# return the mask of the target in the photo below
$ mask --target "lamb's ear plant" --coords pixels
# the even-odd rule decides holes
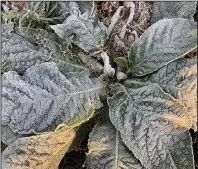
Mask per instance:
[[[105,49],[104,43],[107,39],[107,28],[98,19],[92,4],[88,3],[89,9],[84,8],[87,3],[67,2],[58,4],[64,9],[68,8],[68,12],[65,16],[65,21],[61,24],[51,26],[57,35],[75,45],[78,54],[72,54],[73,60],[68,59],[68,54],[63,53],[61,46],[53,37],[48,42],[48,47],[40,43],[35,38],[36,45],[16,31],[11,23],[3,25],[2,36],[2,58],[10,64],[5,64],[2,79],[2,141],[8,145],[2,156],[2,168],[7,169],[58,169],[59,164],[65,153],[69,151],[80,127],[94,117],[98,109],[104,107],[103,120],[95,126],[89,136],[87,157],[85,163],[87,169],[119,169],[123,168],[130,169],[195,169],[192,145],[192,139],[189,132],[191,128],[197,131],[196,111],[197,99],[196,95],[197,85],[197,57],[185,58],[186,54],[197,48],[196,23],[188,17],[180,18],[184,15],[175,15],[168,18],[161,18],[153,15],[155,21],[130,48],[127,58],[118,57],[113,60],[126,71],[127,79],[120,82],[115,81],[115,71]],[[84,58],[94,56],[104,61],[103,74],[97,77],[93,74],[94,66],[89,70],[86,66],[76,65],[75,57]],[[173,2],[157,2],[154,6],[160,5]],[[44,53],[45,49],[50,57],[46,61]],[[186,2],[184,10],[190,11]],[[34,35],[28,34],[34,39]],[[162,16],[167,16],[167,12]]]

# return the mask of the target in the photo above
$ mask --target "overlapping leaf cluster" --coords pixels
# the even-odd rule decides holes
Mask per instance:
[[[96,125],[89,136],[88,146],[89,150],[85,163],[87,169],[119,169],[123,168],[132,169],[195,169],[194,165],[191,136],[188,129],[193,128],[196,132],[196,113],[197,57],[185,58],[186,54],[197,47],[196,23],[191,19],[194,12],[188,8],[196,4],[192,2],[179,3],[180,8],[187,11],[188,15],[172,12],[169,7],[177,8],[175,3],[171,7],[171,2],[155,2],[153,8],[155,9],[152,15],[153,23],[133,45],[130,49],[127,59],[128,79],[121,82],[112,82],[112,76],[108,79],[110,83],[110,92],[105,94],[108,105],[105,110],[108,117]],[[90,76],[90,71],[79,65],[74,65],[75,61],[70,59],[63,51],[61,46],[53,38],[45,43],[41,43],[31,34],[32,39],[25,37],[26,33],[16,31],[11,23],[3,25],[2,40],[2,52],[4,63],[2,79],[2,127],[3,133],[2,141],[9,145],[3,153],[3,169],[28,169],[32,168],[51,169],[57,168],[62,158],[72,145],[72,141],[77,137],[76,132],[84,122],[89,120],[94,114],[96,110],[103,106],[100,96],[103,92],[104,85],[102,75],[98,77]],[[78,54],[86,58],[87,53],[95,52],[103,57],[105,48],[104,43],[107,39],[106,27],[98,20],[92,2],[60,2],[61,14],[66,20],[61,24],[50,26],[61,39],[76,45],[82,52]],[[167,6],[159,17],[159,10],[163,5]],[[105,65],[99,69],[105,69]]]

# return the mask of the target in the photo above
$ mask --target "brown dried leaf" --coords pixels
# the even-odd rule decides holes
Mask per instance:
[[[117,10],[113,15],[110,20],[110,24],[109,26],[111,30],[108,32],[110,32],[109,39],[108,51],[111,55],[116,57],[125,55],[133,44],[142,34],[148,27],[150,23],[151,6],[151,2],[143,2],[139,1],[141,2],[125,2],[124,1],[123,6],[119,6]]]

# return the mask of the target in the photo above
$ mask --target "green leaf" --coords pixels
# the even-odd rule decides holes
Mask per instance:
[[[128,67],[128,61],[126,57],[116,57],[115,59],[114,57],[114,62],[115,62],[122,67]]]
[[[115,84],[111,86],[114,94],[112,97],[108,98],[109,112],[110,118],[112,123],[121,134],[122,139],[128,148],[132,151],[136,158],[140,160],[144,167],[153,169],[166,168],[181,169],[176,167],[183,165],[183,169],[193,169],[192,145],[186,145],[181,139],[181,149],[177,150],[172,143],[178,140],[178,135],[184,132],[190,128],[192,123],[191,118],[186,109],[184,105],[180,103],[180,102],[164,92],[158,85],[154,84],[143,84],[137,82],[127,81],[123,87],[121,84]],[[175,160],[172,154],[172,151],[182,151],[189,150],[185,153],[190,156],[181,156],[179,160]]]
[[[165,19],[161,20],[154,24],[148,29],[144,33],[134,44],[131,49],[129,53],[129,59],[131,66],[131,71],[134,75],[141,76],[151,73],[168,64],[182,57],[187,53],[192,50],[196,48],[197,44],[197,36],[193,35],[193,32],[196,28],[196,23],[192,21],[186,19],[180,18],[174,19]]]
[[[152,82],[157,83],[168,93],[169,93],[176,98],[182,102],[187,108],[189,113],[192,117],[193,121],[193,127],[196,131],[197,125],[196,126],[197,118],[197,57],[194,57],[190,59],[186,58],[182,58],[175,61],[161,68],[155,73],[150,76],[147,80],[149,80]]]
[[[21,138],[17,140],[6,148],[7,149],[3,152],[2,159],[2,167],[5,169],[58,169],[59,164],[65,154],[69,148],[72,142],[75,137],[75,135],[77,128],[71,127],[65,127],[55,132],[44,133],[44,134],[28,137]]]
[[[111,169],[121,169],[125,168],[130,169],[145,169],[141,164],[139,161],[133,154],[126,146],[121,139],[119,131],[115,129],[115,127],[108,121],[104,122],[101,122],[95,126],[91,133],[90,132],[88,144],[89,151],[86,158],[86,168],[89,169],[102,169],[106,168]]]
[[[102,105],[99,95],[103,87],[101,78],[89,78],[89,74],[74,72],[70,72],[62,74],[55,63],[44,63],[39,65],[33,66],[27,70],[23,76],[19,76],[16,72],[11,71],[3,74],[2,79],[3,79],[2,90],[2,123],[5,125],[9,125],[14,132],[22,134],[31,134],[54,130],[56,126],[62,123],[70,125],[74,123],[81,123],[92,115],[95,109],[99,109]]]
[[[169,18],[182,18],[189,19],[193,20],[193,15],[195,14],[196,10],[196,6],[197,2],[196,1],[192,2],[183,1],[179,2],[173,1],[174,2],[167,1],[161,2],[163,1],[158,1],[153,2],[151,21],[152,24],[160,20],[160,19]]]
[[[7,59],[2,59],[1,64],[1,74],[3,74],[3,73],[13,69],[13,66],[11,61]]]
[[[102,73],[103,69],[103,65],[97,61],[98,60],[94,58],[89,56],[89,55],[84,54],[83,52],[79,52],[77,56],[78,56],[83,63],[84,65],[85,63],[86,67],[88,67],[90,70],[91,71],[98,73]]]

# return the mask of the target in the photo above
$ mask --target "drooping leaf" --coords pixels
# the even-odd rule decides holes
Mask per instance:
[[[30,43],[26,40],[20,36],[14,33],[11,33],[7,34],[2,34],[2,59],[6,61],[11,63],[10,67],[9,65],[9,70],[13,70],[18,72],[19,73],[24,73],[26,69],[36,64],[39,64],[44,61],[43,60],[42,57],[43,57],[43,53],[39,52],[35,47],[34,45]]]
[[[44,62],[55,62],[62,71],[71,72],[78,72],[87,71],[86,68],[78,64],[75,60],[70,58],[75,58],[69,54],[63,54],[62,48],[61,45],[56,42],[57,39],[54,34],[50,33],[45,30],[41,29],[32,29],[25,27],[20,28],[16,28],[16,34],[12,33],[7,33],[2,36],[2,68],[1,66],[2,72],[6,72],[10,70],[14,70],[21,74],[25,72],[26,69],[37,64]]]
[[[61,160],[69,148],[70,144],[71,146],[72,141],[75,137],[75,135],[77,128],[71,127],[65,127],[55,132],[50,132],[35,136],[21,138],[17,140],[6,148],[7,149],[3,152],[2,159],[2,167],[5,169],[58,169],[59,164]]]
[[[140,160],[144,167],[148,168],[157,169],[162,168],[166,169],[167,168],[180,169],[176,167],[179,165],[183,165],[185,167],[182,169],[188,169],[187,165],[188,166],[192,166],[193,157],[191,152],[186,152],[189,156],[182,156],[180,161],[176,160],[172,156],[171,152],[176,149],[170,143],[171,141],[175,141],[175,139],[179,139],[177,135],[189,129],[192,123],[191,118],[186,109],[185,106],[171,96],[165,93],[158,85],[154,84],[144,84],[127,81],[123,87],[121,84],[115,84],[112,88],[112,92],[116,93],[112,97],[108,98],[109,110],[110,119],[117,130],[119,130],[122,138],[128,148],[132,151],[136,158]],[[183,152],[183,148],[179,151]],[[177,164],[178,161],[181,164]]]
[[[86,165],[87,169],[102,169],[106,168],[111,169],[124,169],[122,168],[131,169],[144,169],[144,168],[141,164],[138,159],[136,159],[132,152],[128,149],[121,139],[119,131],[115,129],[115,127],[108,121],[106,122],[102,122],[96,125],[89,136],[88,146],[89,150],[89,153],[87,154],[86,161]]]
[[[167,18],[183,18],[193,20],[193,15],[195,14],[196,10],[196,6],[197,2],[196,1],[192,2],[183,1],[179,2],[173,1],[163,1],[165,2],[160,1],[158,1],[153,2],[152,12],[151,21],[152,24],[162,19]]]
[[[33,66],[26,71],[23,76],[19,76],[16,72],[11,71],[3,74],[2,79],[3,79],[2,90],[2,123],[5,125],[9,125],[12,130],[21,134],[28,134],[54,130],[57,125],[63,123],[70,125],[74,123],[80,122],[90,117],[94,110],[100,108],[102,105],[100,101],[99,95],[102,88],[102,83],[101,78],[89,78],[89,74],[84,73],[74,73],[70,72],[62,74],[59,70],[55,63],[44,63],[39,65]]]
[[[162,86],[163,89],[168,93],[169,93],[176,98],[182,102],[187,108],[189,113],[192,117],[193,121],[193,127],[196,131],[197,113],[197,57],[195,57],[190,59],[186,58],[182,58],[175,61],[159,69],[157,72],[150,76],[149,80],[152,82],[157,83]]]
[[[89,51],[100,49],[103,45],[103,41],[106,40],[106,28],[103,24],[102,22],[96,21],[92,17],[88,18],[83,17],[80,13],[77,15],[72,14],[68,17],[67,17],[63,24],[52,25],[51,27],[55,32],[55,33],[59,35],[59,37],[64,38],[62,39],[72,38],[73,43],[88,52]]]
[[[197,36],[195,31],[196,27],[196,23],[192,21],[186,19],[180,18],[173,19],[165,19],[161,20],[154,24],[148,29],[144,33],[134,44],[131,49],[129,53],[129,60],[131,63],[131,71],[134,75],[141,76],[151,73],[166,65],[171,62],[184,56],[188,52],[193,49],[197,47]]]

